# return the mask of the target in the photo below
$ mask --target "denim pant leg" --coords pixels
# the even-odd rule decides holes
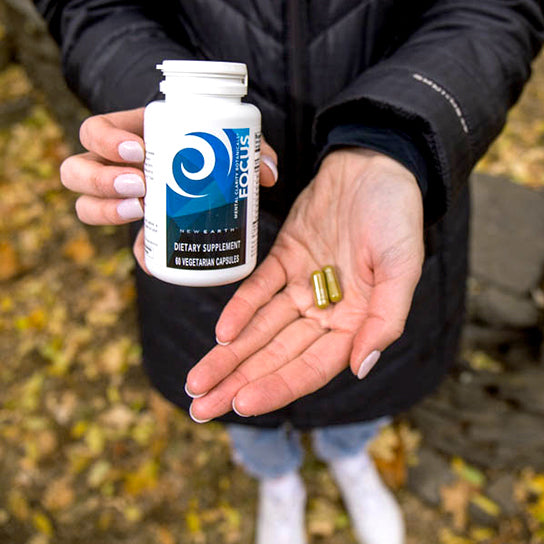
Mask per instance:
[[[303,451],[300,441],[300,433],[285,426],[274,428],[260,428],[243,425],[231,424],[226,426],[231,440],[234,461],[239,464],[251,475],[259,479],[277,477],[299,469],[303,460]]]
[[[378,433],[381,427],[387,424],[391,420],[387,416],[371,421],[319,428],[312,431],[312,439],[314,451],[317,457],[324,462],[329,462],[344,457],[356,455],[362,451],[367,445]]]

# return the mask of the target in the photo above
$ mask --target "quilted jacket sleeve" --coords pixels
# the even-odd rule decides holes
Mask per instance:
[[[175,40],[169,36],[170,21],[162,13],[163,3],[132,0],[35,0],[36,7],[46,20],[53,35],[61,47],[63,68],[68,84],[95,114],[141,106],[158,96],[158,85],[161,75],[155,68],[156,64],[166,58],[188,59],[193,58],[188,39],[178,33]]]
[[[514,104],[530,74],[530,64],[540,48],[544,37],[544,15],[541,0],[442,0],[432,2],[415,30],[394,52],[359,75],[353,83],[339,94],[318,113],[314,127],[316,141],[321,147],[326,146],[328,133],[337,125],[355,118],[398,128],[411,135],[418,148],[424,152],[429,167],[427,192],[425,200],[426,220],[431,223],[441,217],[476,163],[503,127],[508,109]]]

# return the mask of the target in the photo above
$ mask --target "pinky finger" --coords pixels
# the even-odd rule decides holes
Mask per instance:
[[[76,212],[80,220],[84,223],[91,225],[116,225],[128,223],[143,218],[143,207],[140,199],[136,198],[120,199],[103,199],[86,195],[78,197],[76,204]]]

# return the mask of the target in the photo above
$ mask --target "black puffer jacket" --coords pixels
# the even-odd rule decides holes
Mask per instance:
[[[261,253],[266,252],[294,198],[310,179],[318,156],[339,141],[331,137],[331,130],[348,123],[361,129],[361,141],[372,147],[368,129],[398,137],[416,149],[427,164],[425,203],[427,257],[404,335],[385,351],[380,363],[362,383],[347,370],[322,389],[273,414],[243,420],[232,414],[222,419],[255,425],[274,426],[288,419],[299,429],[362,420],[404,410],[435,387],[455,357],[463,311],[469,202],[466,180],[475,163],[502,128],[508,108],[514,103],[530,73],[530,62],[540,48],[544,33],[542,0],[360,0],[284,0],[280,1],[212,0],[149,2],[133,0],[39,0],[35,1],[62,47],[65,74],[70,85],[95,113],[141,106],[157,97],[159,75],[154,66],[164,59],[191,58],[246,62],[250,76],[249,98],[263,113],[263,134],[279,154],[280,181],[274,189],[262,192]],[[175,404],[187,408],[190,401],[183,391],[187,370],[214,344],[214,326],[221,309],[236,287],[189,289],[171,286],[137,273],[145,367],[154,385]]]

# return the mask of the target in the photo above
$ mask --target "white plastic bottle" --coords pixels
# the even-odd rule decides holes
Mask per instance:
[[[261,114],[255,106],[240,102],[247,92],[247,69],[245,64],[222,62],[165,60],[159,67],[166,77],[159,86],[166,99],[152,102],[146,107],[144,121],[144,138],[146,147],[145,174],[147,189],[145,199],[145,263],[152,275],[166,282],[189,286],[208,286],[228,284],[248,276],[255,267],[257,254],[259,165]]]

